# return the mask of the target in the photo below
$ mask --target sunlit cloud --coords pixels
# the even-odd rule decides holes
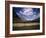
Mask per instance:
[[[24,15],[33,15],[33,9],[31,8],[29,9],[29,8],[24,8],[24,9],[22,9],[22,11],[19,12]],[[23,11],[23,12],[22,12]]]
[[[37,15],[36,13],[38,12],[34,12],[32,8],[23,8],[23,9],[18,12],[20,13],[15,13],[24,21],[31,21],[36,19],[40,17],[40,16],[39,12]]]

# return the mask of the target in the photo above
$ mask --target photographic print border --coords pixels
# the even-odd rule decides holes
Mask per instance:
[[[34,5],[20,5],[20,4],[10,4],[10,34],[22,34],[22,33],[38,33],[38,32],[42,32],[42,15],[44,15],[42,14],[42,6],[34,6]],[[24,30],[24,31],[23,30],[20,30],[20,31],[15,31],[15,30],[14,31],[12,30],[13,28],[12,28],[14,24],[13,23],[12,19],[14,18],[12,16],[13,16],[13,13],[12,12],[13,12],[12,10],[13,10],[13,7],[21,7],[21,8],[24,8],[25,7],[25,8],[40,8],[40,20],[39,21],[41,22],[39,24],[36,21],[37,25],[39,25],[39,29],[35,29],[36,28],[36,26],[34,25],[32,27],[35,27],[34,29],[31,30]],[[30,24],[35,22],[30,22]],[[22,24],[23,22],[21,22]],[[29,24],[29,21],[28,24]],[[16,18],[16,17],[15,18]],[[18,23],[18,22],[17,22]],[[19,23],[20,23],[20,22]],[[16,23],[15,24],[16,24]],[[16,27],[15,27],[16,28]],[[18,27],[19,28],[19,27]],[[23,27],[24,28],[24,27]],[[31,28],[31,27],[30,27]],[[38,28],[38,27],[37,27]]]
[[[12,1],[5,1],[5,21],[6,19],[5,24],[5,37],[15,37],[22,36],[26,36],[39,35],[44,35],[45,33],[45,10],[44,3],[40,3],[30,2],[24,2]],[[43,15],[42,18],[43,16],[42,20],[43,18],[42,22],[43,20],[42,25],[42,32],[40,33],[30,33],[18,34],[10,34],[10,4],[15,4],[28,5],[36,5],[43,6],[43,10],[42,8],[43,12],[42,11]]]

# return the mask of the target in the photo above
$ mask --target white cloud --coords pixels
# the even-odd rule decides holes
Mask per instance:
[[[31,8],[24,8],[22,13],[22,11],[20,11],[21,14],[26,15],[33,15],[33,9]]]
[[[39,17],[39,14],[38,15],[34,14],[35,12],[34,13],[32,8],[23,8],[22,11],[19,12],[17,15],[24,21],[31,21],[37,19]],[[23,11],[23,12],[22,12]]]

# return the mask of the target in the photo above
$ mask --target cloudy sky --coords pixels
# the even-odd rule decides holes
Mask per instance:
[[[40,14],[40,8],[23,8],[17,7],[13,7],[13,10],[14,16],[18,15],[18,17],[19,17],[23,20],[27,20],[28,21],[33,20],[39,18]]]

